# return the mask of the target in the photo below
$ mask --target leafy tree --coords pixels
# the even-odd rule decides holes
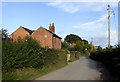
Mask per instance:
[[[62,43],[61,47],[62,45],[62,49],[68,49],[69,47],[69,43],[65,41],[60,42]]]
[[[69,34],[71,35],[67,35],[64,40],[65,41],[71,44],[74,43],[78,42],[76,41],[81,41],[82,40],[79,36],[74,34]]]
[[[2,39],[8,39],[8,36],[7,29],[3,29],[2,27]]]
[[[113,48],[112,44],[111,46],[110,44],[110,48]]]
[[[88,41],[84,39],[85,40],[82,40],[86,46],[88,43]]]
[[[91,52],[93,51],[93,47],[92,44],[87,44],[88,51]]]
[[[77,41],[76,43],[76,47],[75,45],[74,50],[79,51],[83,51],[84,49],[84,42],[82,41]]]
[[[100,51],[102,51],[102,47],[100,46],[98,46],[97,50]]]
[[[110,48],[113,48],[112,44],[111,46],[110,44]],[[114,45],[119,47],[120,45]],[[104,48],[107,49],[109,49],[109,47]]]

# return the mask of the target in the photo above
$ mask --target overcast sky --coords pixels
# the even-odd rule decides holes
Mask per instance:
[[[2,27],[8,29],[9,35],[21,26],[23,26],[32,30],[36,30],[37,29],[41,26],[45,28],[49,29],[49,24],[54,22],[55,26],[55,33],[64,39],[65,36],[69,34],[75,34],[79,35],[82,39],[85,39],[91,42],[91,36],[93,39],[93,44],[96,46],[101,45],[99,46],[106,47],[108,44],[108,21],[107,16],[108,12],[107,9],[107,5],[110,4],[111,8],[111,12],[113,9],[115,14],[114,16],[112,11],[111,14],[111,45],[115,45],[117,42],[118,34],[117,36],[118,22],[118,3],[116,2],[63,2],[63,0],[62,1],[56,2],[3,2],[2,5]]]

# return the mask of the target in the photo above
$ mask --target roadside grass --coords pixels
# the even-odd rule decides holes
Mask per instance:
[[[82,57],[90,56],[85,54],[84,55],[80,55],[80,59]]]
[[[78,60],[80,58],[74,58],[70,60],[67,62],[72,62]]]
[[[36,79],[36,78],[48,73],[56,70],[65,66],[67,65],[63,65],[60,67],[61,66],[57,66],[47,67],[47,66],[42,68],[42,69],[28,68],[24,68],[20,70],[20,69],[14,72],[10,72],[6,74],[3,74],[3,78],[1,79],[6,80],[32,80]]]
[[[81,52],[80,55],[80,57],[84,57],[89,56],[89,52],[87,51],[83,52]]]
[[[32,76],[37,75],[38,75],[37,70],[36,70],[33,68],[22,68],[24,69],[19,69],[13,72],[3,73],[2,77],[3,75],[2,79],[5,80],[25,80],[32,77]]]
[[[0,68],[0,82],[2,82],[2,72]]]

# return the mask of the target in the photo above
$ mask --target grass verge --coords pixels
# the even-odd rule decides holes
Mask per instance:
[[[1,79],[6,80],[32,80],[36,79],[36,78],[48,73],[63,67],[67,65],[67,64],[60,67],[60,66],[45,67],[44,67],[41,69],[29,68],[25,68],[14,71],[16,72],[11,72],[4,74],[3,73],[3,78]]]
[[[67,62],[72,62],[78,60],[77,58],[74,58],[70,60]]]

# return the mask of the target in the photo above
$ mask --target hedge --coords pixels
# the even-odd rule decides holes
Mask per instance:
[[[80,58],[80,52],[78,51],[72,51],[70,52],[71,56],[70,54],[70,59],[75,59],[73,58],[78,59]]]
[[[66,60],[67,56],[67,52],[62,50],[46,49],[41,47],[38,41],[34,39],[31,38],[33,37],[28,37],[28,36],[23,39],[19,38],[17,42],[14,42],[7,39],[2,41],[2,68],[3,73],[5,73],[11,71],[15,71],[16,69],[20,69],[24,67],[43,68],[42,67],[47,66],[58,65],[56,64],[63,62],[61,63],[66,64],[67,62],[67,58]],[[61,57],[66,57],[64,58],[59,58]],[[60,54],[63,53],[63,55]]]
[[[113,78],[111,79],[119,79],[120,81],[120,74],[119,76],[120,72],[120,47],[116,47],[118,48],[112,48],[99,51],[95,51],[90,54],[90,58],[95,59],[93,60],[101,61],[108,69]]]

